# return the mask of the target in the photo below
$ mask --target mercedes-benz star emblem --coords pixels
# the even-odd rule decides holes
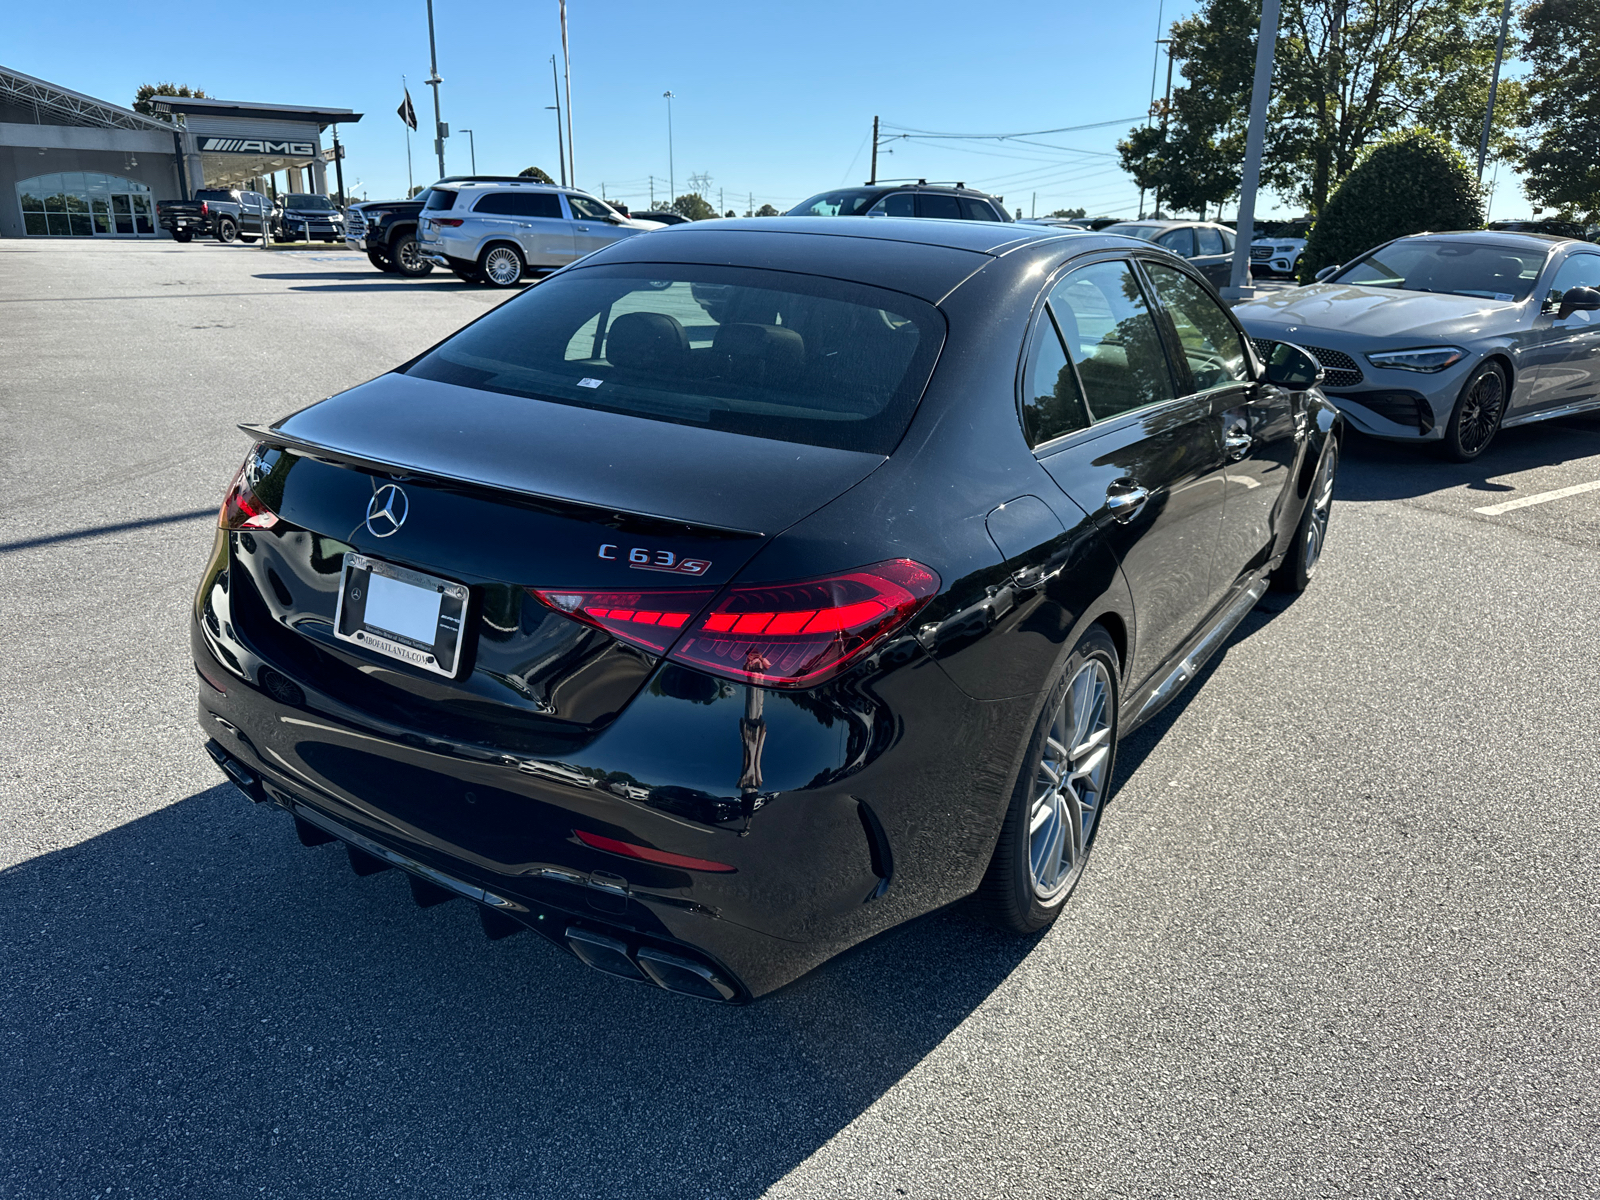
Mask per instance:
[[[380,488],[374,495],[368,505],[365,525],[376,538],[388,537],[397,532],[406,520],[409,505],[406,495],[398,486],[391,484]]]

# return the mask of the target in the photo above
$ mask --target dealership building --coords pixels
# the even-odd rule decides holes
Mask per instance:
[[[247,187],[254,190],[328,193],[328,161],[341,153],[336,127],[362,119],[350,110],[177,97],[152,97],[159,114],[154,118],[0,66],[0,237],[103,237],[126,238],[168,236],[155,225],[155,202],[188,197],[201,188]]]

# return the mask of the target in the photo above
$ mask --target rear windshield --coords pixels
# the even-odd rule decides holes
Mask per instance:
[[[430,188],[427,193],[425,208],[430,210],[447,209],[452,208],[457,195],[456,191],[439,188]]]
[[[197,190],[194,194],[194,198],[199,201],[206,201],[226,202],[234,200],[234,194],[228,190]]]
[[[1498,245],[1460,241],[1403,239],[1368,254],[1332,277],[1332,281],[1401,290],[1451,294],[1506,301],[1520,301],[1528,298],[1548,256],[1543,249],[1514,249]]]
[[[461,331],[408,367],[408,375],[551,402],[818,446],[887,454],[900,439],[926,384],[944,336],[944,319],[926,302],[873,287],[788,273],[705,266],[617,264],[582,268],[554,276]]]

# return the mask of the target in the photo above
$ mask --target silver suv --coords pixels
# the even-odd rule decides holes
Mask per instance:
[[[419,222],[416,242],[426,260],[447,268],[464,280],[511,288],[530,275],[542,275],[625,237],[662,228],[658,223],[625,217],[598,199],[576,190],[531,182],[463,182],[429,188]]]

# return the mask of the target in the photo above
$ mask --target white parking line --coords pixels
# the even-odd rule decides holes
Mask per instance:
[[[1579,494],[1600,490],[1600,481],[1592,481],[1551,491],[1526,496],[1489,506],[1475,508],[1475,512],[1486,515],[1498,515],[1511,511]]]

